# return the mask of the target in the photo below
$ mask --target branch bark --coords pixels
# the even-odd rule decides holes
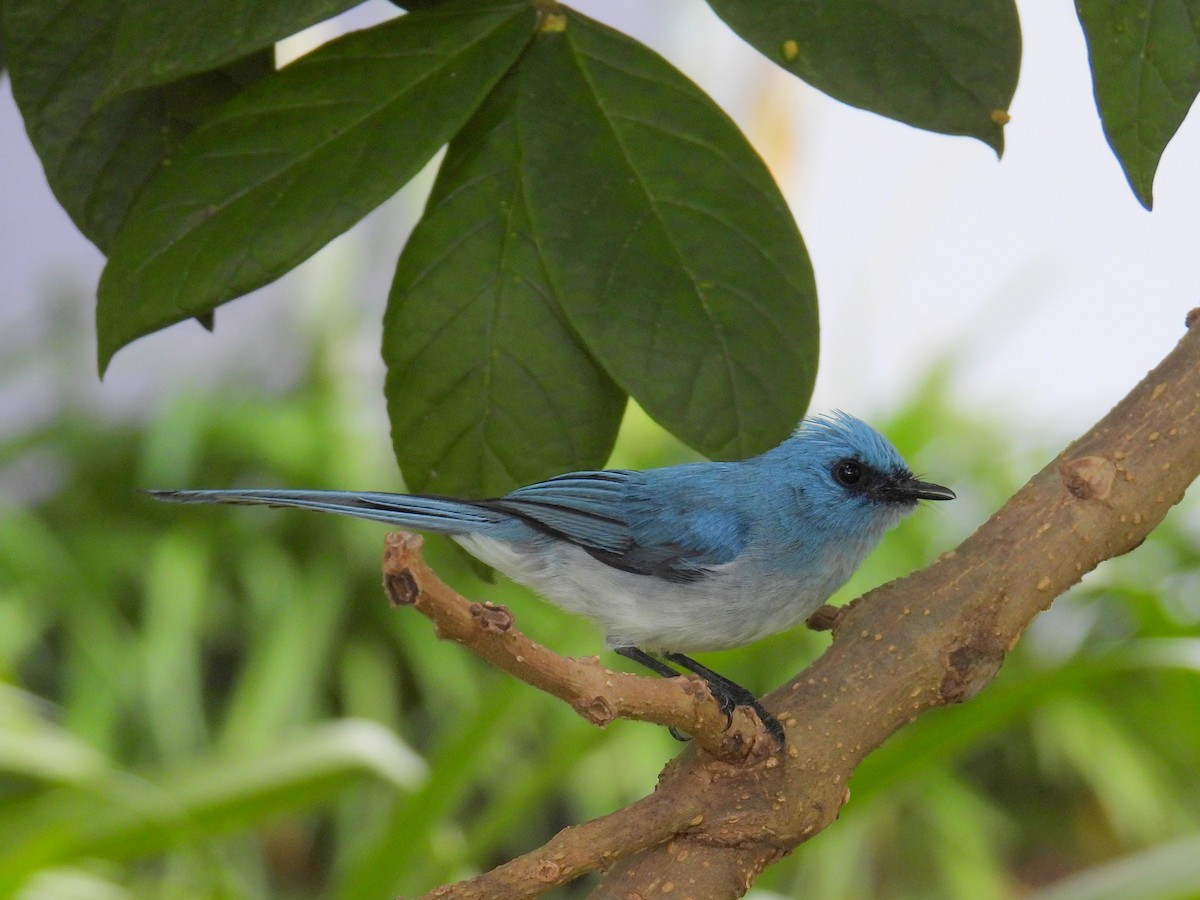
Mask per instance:
[[[694,674],[667,679],[639,676],[602,667],[597,656],[579,659],[561,657],[515,629],[512,614],[501,605],[468,601],[439,579],[421,557],[422,537],[404,531],[387,534],[383,566],[385,592],[394,606],[412,606],[432,621],[437,637],[458,642],[488,663],[564,701],[589,722],[603,727],[617,717],[675,727],[692,735],[696,744],[720,759],[734,760],[766,755],[775,745],[750,711],[739,707],[728,721],[704,681]]]
[[[436,897],[533,897],[580,874],[612,864],[593,898],[651,897],[720,898],[741,896],[764,868],[831,823],[848,797],[847,782],[861,759],[898,729],[927,709],[969,699],[991,680],[1029,622],[1098,563],[1138,547],[1200,472],[1200,309],[1187,318],[1188,331],[1173,351],[1108,415],[1035,476],[967,540],[923,570],[868,593],[830,620],[835,638],[826,654],[763,701],[787,728],[788,746],[782,755],[757,751],[739,760],[711,736],[667,764],[653,795],[624,810],[560,833],[549,844],[472,881],[440,888]],[[620,715],[630,712],[624,679],[679,688],[668,683],[614,675],[613,687],[600,684],[596,702]],[[543,864],[569,859],[572,869],[559,880],[529,882]],[[694,721],[704,730],[713,724],[701,714]]]

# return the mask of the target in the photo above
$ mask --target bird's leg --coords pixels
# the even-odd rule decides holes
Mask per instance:
[[[747,689],[683,654],[670,652],[662,654],[666,659],[698,675],[705,680],[727,717],[731,718],[732,710],[737,706],[748,706],[755,711],[766,729],[775,739],[781,749],[785,743],[784,730],[778,720],[764,708],[754,694]]]
[[[737,706],[749,706],[756,712],[764,726],[782,749],[785,742],[783,729],[777,719],[763,707],[752,693],[743,687],[685,655],[677,653],[663,653],[665,658],[698,675],[707,683],[714,697],[727,717],[727,725],[731,721],[733,709]],[[615,652],[665,677],[679,677],[680,673],[649,654],[635,647],[614,647]],[[689,739],[672,726],[669,732],[678,740],[684,741]]]
[[[635,647],[613,647],[615,652],[639,664],[664,677],[680,677],[681,673],[645,652]],[[672,725],[667,729],[675,739],[682,742],[687,742],[691,738]]]
[[[647,668],[664,677],[677,677],[682,674],[649,654],[635,647],[613,647],[613,651]]]

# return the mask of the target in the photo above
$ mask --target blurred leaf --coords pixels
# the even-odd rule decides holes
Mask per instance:
[[[477,115],[451,143],[424,215],[401,255],[385,316],[383,354],[389,370],[386,389],[395,452],[409,489],[465,496],[497,496],[518,486],[569,470],[601,467],[611,451],[626,398],[586,351],[564,320],[531,229],[519,134],[517,80],[509,77],[493,92]]]
[[[79,867],[63,867],[40,871],[23,885],[19,894],[19,900],[133,900],[137,895],[111,879],[103,877],[85,868],[86,864]],[[191,894],[174,892],[172,900],[189,900]]]
[[[1128,900],[1135,897],[1139,900],[1182,900],[1195,897],[1200,880],[1200,834],[1193,834],[1181,839],[1127,855],[1058,880],[1047,888],[1027,895],[1028,900]]]
[[[138,193],[167,157],[209,111],[274,69],[272,51],[258,52],[221,70],[198,74],[179,82],[125,96],[108,105],[98,106],[122,5],[71,0],[6,0],[0,5],[13,93],[55,196],[84,235],[101,249],[106,251]]]
[[[0,772],[43,780],[82,783],[109,773],[108,763],[100,753],[74,735],[47,721],[37,711],[32,696],[7,685],[0,684]]]
[[[138,337],[180,320],[204,313],[283,274],[361,218],[406,183],[464,123],[528,41],[537,12],[525,2],[487,3],[463,1],[411,14],[325,44],[243,94],[204,124],[147,186],[114,243],[99,288],[97,322],[101,371],[116,350]]]
[[[977,0],[968,4],[955,0],[876,0],[848,3],[814,3],[809,0],[709,0],[710,5],[739,35],[773,61],[838,100],[931,131],[976,137],[1000,153],[1003,149],[1003,126],[1018,79],[1021,50],[1020,28],[1014,0]]]
[[[341,643],[339,658],[339,674],[338,694],[342,707],[348,715],[377,721],[394,731],[399,731],[403,725],[399,713],[403,709],[402,689],[395,675],[394,651],[381,636],[359,637],[348,635]]]
[[[253,634],[248,640],[237,682],[227,701],[220,741],[222,748],[231,753],[259,752],[272,744],[278,734],[297,727],[317,713],[323,682],[348,599],[344,574],[336,569],[316,568],[308,564],[297,570],[296,560],[277,546],[250,547],[238,564],[244,591],[251,605],[246,617]],[[305,659],[305,664],[299,672],[294,660]]]
[[[945,768],[929,772],[919,783],[923,810],[929,820],[919,826],[933,833],[929,847],[932,857],[932,868],[944,885],[939,895],[949,897],[969,897],[973,900],[1010,900],[1015,894],[1013,880],[1006,870],[1004,858],[995,838],[1004,825],[1003,817],[979,792]]]
[[[857,801],[864,802],[929,768],[941,765],[1051,697],[1086,684],[1098,685],[1127,678],[1132,672],[1174,668],[1200,673],[1200,638],[1133,640],[1111,650],[1081,654],[1068,665],[1045,669],[1015,669],[1006,665],[997,681],[967,707],[934,710],[894,736],[863,760],[853,777],[851,788]]]
[[[417,862],[428,857],[435,834],[435,825],[460,804],[470,789],[476,785],[494,742],[490,739],[507,724],[520,718],[521,708],[537,696],[528,686],[512,678],[498,677],[482,705],[470,714],[448,723],[444,740],[436,750],[429,776],[422,786],[410,795],[398,799],[380,833],[364,845],[353,861],[336,896],[342,898],[380,897],[393,895],[405,886],[397,886],[398,880],[410,877]]]
[[[257,756],[189,762],[157,784],[137,783],[118,777],[94,785],[95,793],[63,792],[45,797],[49,801],[42,810],[33,811],[11,844],[0,849],[0,885],[10,885],[35,869],[91,856],[120,859],[149,855],[172,846],[183,831],[194,837],[229,832],[278,813],[321,802],[344,788],[346,783],[366,775],[395,789],[412,789],[425,778],[424,763],[383,727],[365,721],[343,720],[296,734]],[[28,824],[41,821],[41,828]]]
[[[766,169],[734,124],[692,83],[649,49],[573,11],[561,10],[561,18],[550,17],[517,68],[516,112],[524,193],[534,240],[558,302],[594,359],[663,426],[712,458],[742,458],[775,445],[789,433],[806,408],[816,370],[817,330],[815,287],[808,257],[787,206]],[[579,186],[587,185],[586,204],[580,206]]]
[[[212,560],[195,546],[194,535],[181,532],[166,536],[155,544],[146,561],[146,599],[143,610],[142,681],[148,720],[161,758],[171,760],[195,755],[208,743],[207,725],[204,716],[201,633],[203,608],[212,591]]]
[[[1162,766],[1153,753],[1148,753],[1140,735],[1134,733],[1119,721],[1115,711],[1093,697],[1068,695],[1047,698],[1031,711],[1031,726],[1035,747],[1046,768],[1074,773],[1088,785],[1106,825],[1129,844],[1164,838],[1179,821],[1179,812],[1172,796],[1173,787],[1162,776]]]
[[[1152,183],[1162,153],[1184,119],[1200,88],[1200,0],[1076,0],[1077,11],[1086,36],[1097,105],[1107,138],[1138,200],[1148,209],[1152,208]]]
[[[469,834],[464,852],[465,861],[497,856],[505,837],[519,830],[528,820],[530,810],[536,806],[538,798],[557,793],[557,787],[571,777],[572,771],[585,755],[595,751],[619,733],[619,729],[606,728],[599,731],[578,727],[578,721],[547,737],[542,746],[544,761],[534,761],[522,771],[513,774],[500,785]],[[440,881],[452,877],[451,873],[443,872]]]
[[[274,43],[360,3],[362,0],[294,0],[288,4],[257,0],[144,0],[121,4],[107,77],[100,93],[104,103],[121,94],[175,80],[228,64],[261,49],[272,50]]]

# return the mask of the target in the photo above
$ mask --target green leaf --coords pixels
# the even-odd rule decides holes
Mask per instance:
[[[1031,900],[1125,900],[1132,897],[1163,900],[1193,897],[1200,882],[1200,835],[1192,834],[1117,857],[1062,877],[1027,897]]]
[[[644,46],[565,8],[549,19],[518,67],[518,130],[525,195],[534,240],[568,322],[612,378],[667,429],[711,458],[736,458],[762,451],[786,437],[806,409],[816,370],[818,328],[813,277],[808,257],[789,210],[765,167],[733,123],[691,82]]]
[[[22,776],[33,779],[85,784],[89,781],[109,774],[108,761],[89,744],[56,723],[48,721],[38,714],[35,697],[7,684],[0,684],[0,754],[0,773]]]
[[[1148,209],[1152,208],[1152,184],[1162,153],[1184,119],[1200,88],[1200,0],[1076,0],[1077,11],[1086,36],[1097,104],[1107,139],[1139,201]]]
[[[271,50],[275,42],[358,4],[362,0],[294,0],[288,4],[261,0],[145,0],[121,5],[108,76],[100,94],[105,102],[128,91],[160,84],[219,67],[264,48]]]
[[[329,800],[365,778],[397,791],[421,786],[427,776],[423,761],[382,726],[368,721],[342,720],[326,723],[295,734],[263,754],[226,759],[190,760],[154,784],[119,773],[91,782],[86,791],[64,789],[22,810],[24,820],[11,832],[12,840],[0,848],[0,887],[18,883],[23,875],[45,866],[70,862],[85,857],[125,859],[157,853],[178,843],[182,834],[193,841],[247,827],[273,815]]]
[[[590,356],[564,320],[531,230],[519,149],[516,79],[508,78],[493,92],[480,112],[451,144],[424,214],[400,258],[385,320],[383,355],[389,368],[386,389],[395,451],[409,489],[470,496],[497,496],[517,486],[569,470],[602,466],[613,446],[626,398]]]
[[[708,0],[712,7],[740,36],[773,61],[835,99],[930,131],[976,137],[1001,153],[1003,149],[1003,126],[1017,82],[1021,51],[1020,27],[1013,0],[868,0],[840,3],[817,3],[810,0]]]
[[[467,120],[529,40],[536,13],[527,3],[485,4],[458,2],[419,12],[332,41],[244,93],[198,130],[147,186],[114,243],[99,287],[98,334],[101,372],[118,348],[147,333],[204,312],[273,280],[341,233],[406,183]]]
[[[411,794],[398,796],[382,832],[361,843],[361,850],[353,859],[339,889],[332,895],[338,900],[394,896],[398,889],[397,882],[408,877],[417,862],[431,855],[439,824],[456,807],[477,791],[488,761],[505,732],[504,724],[532,716],[528,706],[535,694],[514,679],[502,678],[491,685],[486,702],[465,714],[453,717],[434,751],[432,766],[423,784]]]
[[[103,107],[96,106],[106,76],[120,5],[79,0],[5,0],[1,8],[13,93],[54,194],[82,233],[102,250],[107,249],[139,191],[170,153],[210,110],[274,69],[270,51],[253,55],[220,71],[204,73],[160,88],[131,94]]]
[[[1135,673],[1174,669],[1194,673],[1200,672],[1200,638],[1150,638],[1130,641],[1112,650],[1090,651],[1071,660],[1070,665],[1048,668],[1018,669],[1015,676],[1002,675],[971,707],[968,715],[958,707],[932,711],[867,756],[855,772],[852,785],[857,802],[870,804],[874,798],[914,777],[921,771],[938,767],[1038,705],[1086,684],[1096,684],[1101,691],[1108,685],[1128,680]]]

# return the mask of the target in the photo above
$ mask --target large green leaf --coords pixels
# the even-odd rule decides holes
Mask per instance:
[[[0,7],[13,92],[53,192],[82,233],[103,250],[108,248],[134,199],[165,158],[212,108],[273,70],[273,55],[268,51],[257,53],[220,71],[203,73],[179,82],[125,96],[108,105],[97,105],[107,72],[120,5],[79,0],[5,0]]]
[[[859,0],[855,2],[818,3],[811,0],[709,0],[710,5],[738,34],[773,61],[838,100],[931,131],[977,137],[1000,153],[1003,149],[1003,126],[1017,82],[1021,50],[1020,30],[1014,0]]]
[[[106,100],[132,90],[160,84],[228,64],[355,5],[362,0],[295,0],[285,3],[262,0],[145,0],[121,4],[106,84],[101,92]]]
[[[1137,198],[1148,209],[1152,207],[1152,183],[1162,153],[1184,119],[1200,88],[1200,0],[1076,0],[1077,11],[1087,38],[1096,100],[1107,138]]]
[[[452,142],[423,217],[400,258],[385,320],[383,354],[388,366],[387,393],[395,451],[410,489],[479,496],[499,495],[517,486],[571,469],[600,467],[612,449],[626,397],[589,355],[564,320],[531,230],[519,149],[516,79],[508,78],[493,92],[478,115]]]
[[[735,458],[762,451],[786,436],[806,409],[816,371],[818,327],[812,269],[792,217],[768,171],[733,123],[692,83],[647,48],[571,10],[549,19],[518,67],[517,123],[523,184],[533,238],[566,319],[607,372],[659,422],[690,445],[715,458]]]
[[[200,127],[147,186],[113,244],[100,285],[97,321],[101,370],[117,349],[145,334],[213,308],[273,280],[341,233],[402,186],[460,129],[529,40],[537,12],[526,3],[456,2],[417,12],[331,42],[248,90]]]

